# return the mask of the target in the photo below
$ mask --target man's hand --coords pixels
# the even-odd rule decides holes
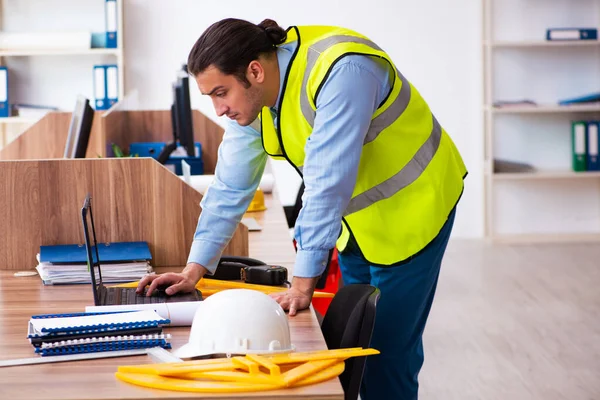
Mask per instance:
[[[319,278],[305,278],[293,277],[291,288],[285,292],[273,293],[270,296],[278,302],[284,310],[289,310],[289,316],[296,316],[297,311],[305,309],[309,307],[316,284]]]
[[[150,283],[146,295],[151,296],[153,292],[158,287],[165,287],[166,295],[172,295],[179,292],[191,292],[194,290],[197,283],[209,270],[198,264],[190,263],[184,269],[181,273],[166,273],[158,275],[147,275],[141,279],[136,290],[137,293],[143,293],[145,287]]]

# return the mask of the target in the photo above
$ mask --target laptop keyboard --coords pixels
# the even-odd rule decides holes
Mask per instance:
[[[140,294],[138,294],[134,288],[107,288],[106,294],[107,298],[106,304],[124,305],[143,304],[152,304],[164,302],[164,298],[167,295],[160,291],[155,291],[150,297],[146,296],[146,291]]]

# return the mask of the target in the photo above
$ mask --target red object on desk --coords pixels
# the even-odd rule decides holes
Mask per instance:
[[[342,277],[341,271],[339,267],[337,254],[337,249],[334,249],[329,269],[324,288],[319,290],[324,292],[333,293],[337,293]],[[313,298],[312,303],[315,310],[322,315],[325,315],[332,300],[327,298]]]

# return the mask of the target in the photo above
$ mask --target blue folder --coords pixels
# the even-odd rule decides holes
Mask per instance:
[[[600,92],[595,92],[593,93],[587,94],[585,95],[567,99],[560,100],[558,104],[561,105],[579,104],[590,103],[600,102]]]
[[[115,242],[113,243],[102,243],[98,244],[99,257],[102,263],[109,262],[148,260],[152,258],[147,242]],[[87,258],[86,249],[84,245],[71,244],[66,245],[40,246],[40,262],[47,262],[57,264],[80,263],[87,263]]]

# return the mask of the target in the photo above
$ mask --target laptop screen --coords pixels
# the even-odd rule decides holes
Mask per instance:
[[[87,194],[84,204],[81,210],[82,216],[83,231],[85,240],[88,268],[90,272],[91,279],[91,283],[93,290],[95,305],[101,305],[100,296],[102,284],[102,280],[98,250],[92,211],[90,194]]]

